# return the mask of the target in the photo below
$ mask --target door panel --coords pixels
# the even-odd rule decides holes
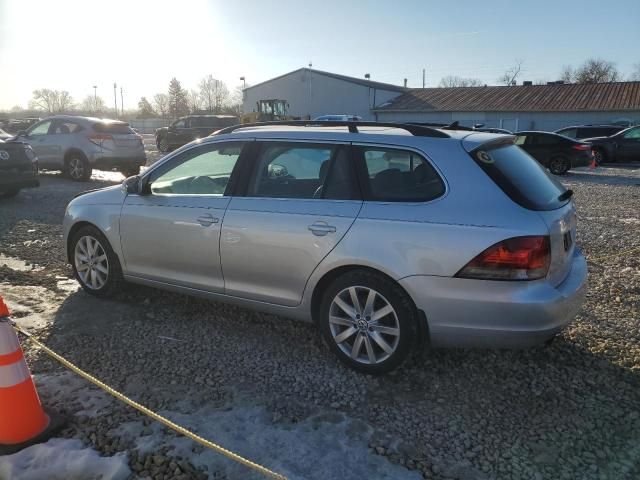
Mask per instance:
[[[223,292],[224,284],[220,267],[219,244],[220,227],[230,197],[194,196],[169,195],[165,196],[147,195],[149,196],[128,195],[123,206],[120,224],[121,242],[127,273],[136,276],[214,292]]]
[[[219,249],[221,224],[230,199],[230,179],[234,174],[246,142],[217,142],[190,148],[154,170],[143,181],[143,194],[128,195],[122,209],[120,223],[121,246],[127,273],[144,278],[214,292],[222,292],[224,288]]]
[[[636,161],[640,160],[640,128],[636,128],[628,131],[618,141],[617,156],[618,160],[627,161]]]
[[[220,247],[225,281],[225,293],[236,296],[290,306],[299,304],[307,281],[313,271],[326,255],[336,246],[352,225],[362,205],[362,201],[349,201],[312,199],[234,198],[231,201],[225,216]]]
[[[220,246],[226,293],[235,296],[289,306],[299,305],[307,280],[320,262],[340,241],[352,225],[362,205],[361,195],[357,187],[351,156],[351,148],[347,145],[266,141],[257,143],[251,163],[250,174],[245,177],[244,188],[249,196],[234,196],[225,215]]]

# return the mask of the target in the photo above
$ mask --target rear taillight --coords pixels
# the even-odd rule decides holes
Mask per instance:
[[[93,143],[97,145],[102,146],[103,141],[113,140],[113,139],[112,135],[96,133],[89,135],[88,139]]]
[[[478,255],[457,273],[456,277],[465,278],[496,280],[531,280],[543,278],[547,275],[551,258],[549,236],[522,236],[502,241],[490,247]]]
[[[582,151],[589,151],[592,149],[591,145],[587,144],[576,144],[571,147],[575,150]]]

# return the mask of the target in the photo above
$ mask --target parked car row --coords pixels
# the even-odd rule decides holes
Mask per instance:
[[[239,123],[239,118],[231,115],[190,115],[176,120],[167,127],[163,127],[156,129],[155,133],[156,145],[159,151],[165,153],[182,146],[194,140],[205,137],[220,129],[234,125]]]

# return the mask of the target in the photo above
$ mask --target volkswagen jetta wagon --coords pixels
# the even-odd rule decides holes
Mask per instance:
[[[174,151],[139,176],[129,177],[122,185],[82,194],[68,204],[64,221],[64,238],[76,278],[87,292],[97,296],[110,296],[126,281],[207,297],[284,316],[314,321],[331,349],[346,364],[365,373],[382,373],[397,367],[424,338],[433,347],[524,347],[547,341],[572,320],[583,300],[587,275],[586,262],[576,245],[576,214],[570,190],[564,188],[514,142],[513,136],[374,122],[297,122],[232,126]]]

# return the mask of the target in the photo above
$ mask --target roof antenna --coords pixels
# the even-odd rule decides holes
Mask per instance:
[[[309,68],[312,68],[313,65],[311,60],[308,65]]]

